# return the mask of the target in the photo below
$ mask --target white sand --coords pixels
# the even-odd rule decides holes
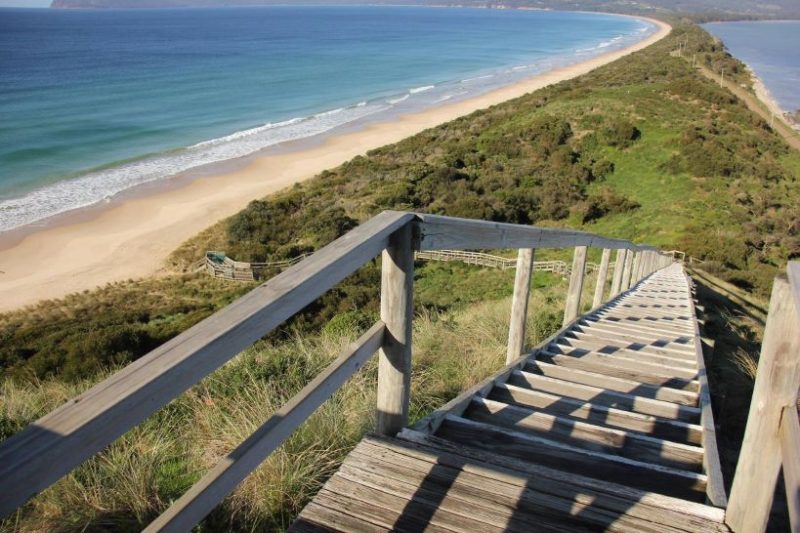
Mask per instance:
[[[243,209],[250,201],[312,177],[371,149],[399,141],[420,131],[567,79],[576,77],[645,47],[665,37],[671,29],[666,23],[650,20],[660,27],[654,35],[626,49],[608,53],[575,65],[545,73],[475,98],[404,116],[390,122],[371,125],[360,131],[333,136],[317,147],[276,155],[269,155],[255,159],[242,169],[222,175],[198,178],[181,187],[131,199],[91,213],[88,221],[86,215],[66,219],[60,224],[30,233],[19,242],[0,244],[0,311],[7,311],[47,299],[60,297],[116,281],[156,274],[169,254],[185,241],[212,224]]]

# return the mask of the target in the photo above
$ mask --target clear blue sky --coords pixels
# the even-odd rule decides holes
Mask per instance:
[[[52,0],[0,0],[0,7],[48,7]]]

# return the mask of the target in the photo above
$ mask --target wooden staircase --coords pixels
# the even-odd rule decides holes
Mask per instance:
[[[8,516],[78,466],[377,257],[381,263],[381,312],[378,320],[289,401],[266,417],[262,424],[147,526],[147,532],[185,532],[200,522],[376,353],[378,358],[376,436],[365,437],[294,523],[293,530],[590,531],[719,531],[729,526],[738,533],[765,531],[778,473],[783,470],[792,527],[800,532],[800,421],[796,406],[800,377],[800,263],[789,262],[786,275],[775,278],[755,389],[740,459],[728,505],[719,469],[709,392],[690,283],[672,252],[573,230],[533,227],[422,214],[385,211],[293,265],[216,313],[0,442],[0,517]],[[414,253],[518,249],[505,368],[407,429],[411,393]],[[535,249],[574,248],[562,330],[530,352],[523,347]],[[602,250],[590,313],[579,318],[589,248]]]
[[[383,531],[389,530],[496,531],[727,531],[723,519],[725,500],[708,400],[708,389],[689,280],[677,264],[650,275],[633,288],[588,315],[579,318],[546,343],[394,438],[371,436],[361,442],[295,522],[292,530]]]

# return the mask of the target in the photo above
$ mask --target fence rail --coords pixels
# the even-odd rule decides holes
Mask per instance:
[[[792,531],[800,531],[800,426],[797,403],[800,386],[800,262],[789,262],[785,275],[777,277],[774,282],[746,429],[726,514],[726,523],[736,532],[760,532],[766,530],[778,476],[782,468]]]
[[[252,344],[269,333],[379,254],[382,261],[380,322],[199,481],[150,526],[147,530],[184,531],[202,519],[317,408],[375,353],[379,352],[377,427],[382,434],[393,434],[407,424],[410,389],[414,252],[479,249],[518,249],[517,270],[509,329],[508,359],[514,361],[522,355],[534,249],[575,247],[565,321],[575,320],[585,273],[587,247],[606,248],[599,271],[594,301],[606,301],[636,284],[641,278],[673,262],[673,257],[649,247],[571,230],[548,229],[410,213],[385,211],[310,256],[303,259],[219,311],[43,417],[0,444],[0,516],[8,514]],[[612,249],[617,251],[611,293],[604,294]]]

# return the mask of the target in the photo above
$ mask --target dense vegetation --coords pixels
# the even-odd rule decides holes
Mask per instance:
[[[113,285],[0,317],[0,438],[8,436],[67,397],[182,331],[251,288],[253,284],[232,284],[185,272],[207,249],[220,249],[240,260],[278,260],[316,249],[383,209],[405,209],[517,223],[572,227],[677,249],[706,260],[705,267],[741,287],[764,295],[777,269],[788,259],[800,256],[800,157],[730,93],[695,72],[687,59],[673,54],[682,42],[705,63],[734,62],[697,26],[678,26],[670,37],[652,47],[582,77],[473,114],[371,152],[272,197],[254,201],[247,209],[203,232],[176,251],[169,262],[181,274]],[[164,506],[328,361],[342,341],[375,320],[379,269],[373,262],[258,345],[207,380],[27,506],[18,517],[24,529],[138,527]],[[420,415],[501,364],[512,272],[478,270],[456,264],[420,264],[416,278],[417,332],[415,414]],[[367,369],[365,377],[339,395],[210,518],[209,527],[269,528],[284,525],[350,445],[370,426],[374,369]],[[537,304],[531,318],[531,343],[558,327],[563,279],[537,275]],[[742,348],[751,358],[755,342]]]
[[[707,267],[743,287],[765,294],[777,269],[786,259],[800,255],[799,154],[792,152],[768,126],[723,89],[694,72],[688,60],[670,54],[685,42],[687,54],[708,50],[709,58],[730,61],[705,32],[694,26],[678,26],[672,36],[646,50],[584,76],[428,130],[396,144],[380,148],[270,198],[254,201],[247,209],[185,243],[170,260],[177,269],[185,269],[209,249],[221,249],[240,260],[275,260],[293,257],[322,246],[382,209],[405,209],[526,224],[574,226],[601,233],[678,249],[708,261]],[[91,376],[100,366],[127,363],[206,316],[249,288],[189,274],[116,285],[0,318],[0,367],[7,373],[40,377],[56,374],[69,379]],[[373,263],[316,303],[283,330],[310,331],[345,313],[353,323],[364,323],[375,313],[378,267]],[[419,305],[445,306],[420,300]]]

